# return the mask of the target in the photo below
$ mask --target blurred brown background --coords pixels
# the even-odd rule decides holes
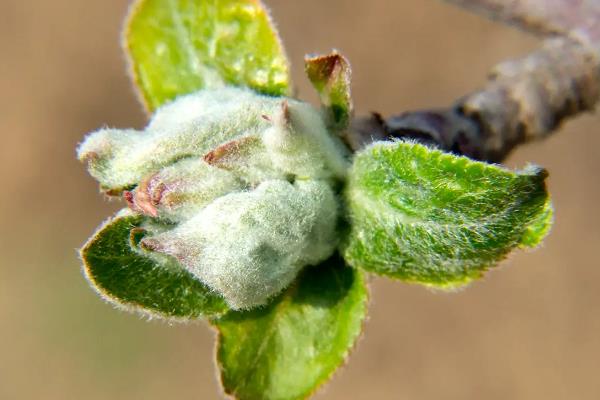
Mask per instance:
[[[80,1],[70,0],[0,0],[0,399],[218,399],[219,391],[212,362],[213,334],[205,324],[170,326],[113,310],[90,291],[80,273],[76,249],[119,204],[105,202],[73,153],[83,134],[105,124],[118,127],[141,127],[145,120],[126,75],[119,40],[121,22],[128,6],[125,0]],[[436,294],[419,287],[377,279],[373,280],[371,316],[364,336],[348,364],[316,397],[323,399],[600,399],[600,261],[600,215],[597,208],[600,191],[600,118],[588,115],[570,123],[548,141],[519,149],[507,162],[512,166],[522,166],[529,161],[548,167],[556,212],[555,228],[540,251],[517,254],[481,282],[458,294]],[[524,54],[539,44],[536,40],[433,0],[415,2],[384,0],[269,0],[295,68],[294,77],[301,97],[315,100],[301,69],[303,53],[339,48],[354,66],[354,93],[359,114],[375,110],[386,113],[446,104],[482,84],[486,71],[499,60]]]

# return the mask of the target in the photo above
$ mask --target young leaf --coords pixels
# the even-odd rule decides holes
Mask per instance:
[[[288,62],[276,31],[264,6],[257,0],[138,0],[131,9],[124,36],[124,42],[129,54],[135,80],[150,111],[180,95],[186,94],[205,88],[212,88],[226,85],[247,86],[259,92],[272,95],[286,95],[289,91],[289,71]]]
[[[143,236],[141,229],[137,229],[143,224],[145,217],[123,213],[105,223],[88,242],[81,251],[84,273],[92,286],[104,299],[127,310],[138,311],[155,316],[178,319],[189,319],[203,317],[213,317],[225,313],[228,309],[223,299],[212,292],[173,261],[167,259],[161,260],[146,257],[132,248]]]
[[[379,142],[358,153],[355,158],[346,194],[352,229],[343,250],[346,261],[351,265],[398,279],[439,287],[456,287],[481,276],[483,272],[506,256],[513,248],[538,244],[549,229],[552,220],[551,209],[544,181],[547,175],[546,170],[530,167],[518,174],[497,166],[471,160],[408,142]]]
[[[323,107],[327,110],[333,128],[341,130],[345,129],[348,125],[352,111],[352,103],[350,87],[351,73],[351,69],[349,63],[345,57],[333,50],[332,54],[321,56],[307,56],[305,59],[305,70],[309,79],[319,94]]]
[[[521,247],[528,247],[533,248],[539,245],[550,230],[553,222],[553,210],[549,196],[543,209],[538,216],[526,229],[520,243]]]
[[[345,359],[360,333],[366,313],[368,294],[363,275],[360,271],[346,267],[341,259],[335,257],[318,266],[305,269],[296,283],[267,307],[245,312],[231,312],[215,322],[220,332],[217,356],[223,385],[227,393],[241,400],[252,399],[275,400],[300,399],[308,397],[320,384],[326,381]]]

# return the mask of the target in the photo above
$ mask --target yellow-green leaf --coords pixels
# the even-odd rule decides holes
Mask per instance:
[[[245,86],[265,94],[276,95],[287,95],[290,87],[288,62],[277,33],[265,8],[259,0],[139,0],[132,6],[123,39],[130,58],[133,75],[147,106],[151,111],[180,95],[186,94],[205,88],[213,88],[226,85]]]
[[[403,280],[438,287],[457,287],[479,277],[517,247],[537,245],[548,232],[552,221],[552,209],[545,185],[546,170],[530,166],[522,172],[514,172],[498,166],[475,161],[409,142],[378,142],[357,154],[351,171],[346,196],[351,224],[351,232],[343,250],[346,261],[356,267]]]

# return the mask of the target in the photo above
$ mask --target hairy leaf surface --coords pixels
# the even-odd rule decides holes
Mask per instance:
[[[135,80],[149,109],[153,110],[180,95],[186,94],[205,88],[213,88],[227,85],[246,86],[269,95],[286,95],[289,90],[289,70],[288,63],[277,33],[272,24],[268,13],[260,1],[256,0],[138,0],[131,9],[125,33],[124,41],[129,54]]]
[[[120,214],[103,225],[83,248],[80,253],[84,263],[84,273],[91,284],[102,297],[112,303],[127,310],[138,311],[152,315],[170,318],[189,319],[203,317],[211,317],[225,313],[228,309],[223,299],[209,290],[206,286],[194,278],[173,260],[149,258],[133,248],[143,234],[139,228],[144,222],[145,216]]]
[[[219,330],[219,344],[217,356],[225,391],[241,400],[251,399],[281,400],[306,398],[327,379],[345,359],[360,333],[366,312],[368,294],[363,275],[360,271],[345,266],[340,258],[333,258],[318,266],[307,268],[299,277],[297,282],[267,307],[245,312],[232,312],[215,322]]]
[[[525,171],[516,173],[498,166],[474,161],[408,142],[379,142],[358,153],[355,158],[346,195],[352,229],[343,251],[347,262],[356,267],[402,280],[440,287],[452,287],[459,286],[481,276],[483,272],[506,256],[513,248],[538,245],[548,231],[552,220],[552,210],[545,186],[546,170],[529,166]]]

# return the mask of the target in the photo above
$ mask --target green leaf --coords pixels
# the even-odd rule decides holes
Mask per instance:
[[[348,126],[353,109],[350,86],[351,82],[351,69],[349,63],[345,57],[333,50],[332,54],[321,56],[307,56],[305,59],[305,70],[309,79],[319,94],[322,105],[328,112],[332,127],[336,129],[343,130]]]
[[[231,312],[215,322],[220,332],[217,356],[223,385],[227,393],[241,400],[259,399],[266,400],[302,399],[308,396],[321,384],[326,381],[344,360],[361,332],[368,299],[368,294],[364,278],[361,272],[345,266],[338,256],[320,265],[305,269],[295,284],[267,307],[245,312]]]
[[[378,142],[356,155],[350,175],[349,185],[345,193],[351,221],[351,231],[343,249],[345,259],[350,265],[402,280],[440,287],[455,287],[470,282],[502,259],[514,248],[537,245],[548,231],[552,220],[552,210],[545,186],[546,170],[529,166],[524,172],[515,173],[498,166],[475,161],[408,142]]]
[[[548,197],[543,209],[538,216],[530,225],[526,227],[525,231],[520,243],[522,247],[528,247],[532,248],[538,246],[549,232],[553,222],[553,208],[549,197]]]
[[[150,315],[176,319],[187,319],[218,316],[229,310],[221,297],[209,291],[207,287],[182,268],[174,261],[170,261],[166,258],[160,260],[143,256],[140,249],[134,250],[132,246],[139,242],[143,236],[143,230],[138,228],[145,222],[146,218],[138,215],[125,215],[121,214],[105,223],[85,245],[81,251],[84,273],[92,286],[104,299],[118,306],[131,311],[139,311]]]
[[[256,0],[138,0],[131,9],[124,36],[124,42],[129,54],[134,77],[148,108],[152,110],[180,95],[186,94],[205,88],[212,88],[227,85],[246,86],[268,95],[287,95],[290,89],[288,62],[276,31],[273,26],[268,13],[260,1]]]

